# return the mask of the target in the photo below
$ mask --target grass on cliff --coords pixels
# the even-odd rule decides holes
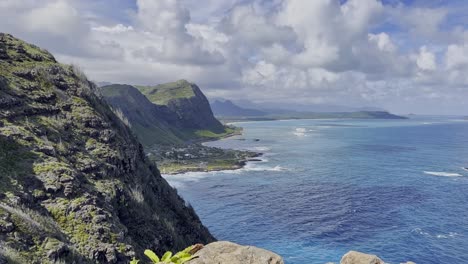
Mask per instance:
[[[192,84],[184,80],[179,80],[179,81],[153,86],[134,86],[138,88],[149,100],[158,105],[166,105],[172,100],[177,99],[190,98],[195,96],[192,86]]]
[[[218,139],[230,136],[236,135],[240,133],[241,133],[241,128],[233,127],[226,126],[223,132],[219,133],[214,132],[210,130],[198,130],[194,132],[197,137],[209,139]]]

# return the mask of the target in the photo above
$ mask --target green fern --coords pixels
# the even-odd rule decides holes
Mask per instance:
[[[154,264],[158,263],[177,264],[181,264],[185,263],[196,257],[189,253],[193,248],[195,246],[190,246],[174,255],[173,256],[172,252],[168,251],[161,257],[161,260],[157,255],[157,254],[150,250],[145,250],[144,253]],[[130,264],[138,264],[139,261],[134,259]]]

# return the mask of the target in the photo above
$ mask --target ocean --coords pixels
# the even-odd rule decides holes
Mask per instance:
[[[408,120],[302,120],[247,122],[235,124],[244,128],[243,135],[206,144],[224,148],[247,149],[265,153],[261,162],[250,162],[243,170],[169,175],[164,176],[195,209],[202,221],[217,239],[265,248],[283,256],[286,264],[339,263],[341,256],[350,250],[376,254],[389,264],[413,261],[419,264],[468,263],[468,171],[463,167],[468,167],[468,122],[455,117],[415,117]]]

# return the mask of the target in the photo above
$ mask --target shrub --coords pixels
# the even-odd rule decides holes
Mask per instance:
[[[195,246],[190,246],[185,249],[173,255],[173,253],[169,251],[164,254],[160,259],[157,255],[157,254],[150,250],[145,250],[144,254],[155,264],[159,263],[176,264],[182,264],[188,261],[189,261],[195,257],[190,253],[194,247]],[[130,263],[131,264],[137,264],[140,262],[134,258]]]

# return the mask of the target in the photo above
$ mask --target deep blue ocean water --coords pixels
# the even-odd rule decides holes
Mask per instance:
[[[219,240],[225,240],[262,247],[274,251],[283,256],[287,264],[339,262],[341,256],[351,249],[379,255],[388,263],[398,263],[411,260],[419,264],[442,263],[468,263],[468,172],[462,168],[468,166],[468,122],[451,118],[431,118],[427,117],[408,120],[302,120],[238,123],[244,130],[244,135],[207,144],[220,147],[256,150],[266,153],[263,162],[249,163],[246,168],[236,171],[204,173],[189,173],[165,177],[195,209],[204,223]]]

